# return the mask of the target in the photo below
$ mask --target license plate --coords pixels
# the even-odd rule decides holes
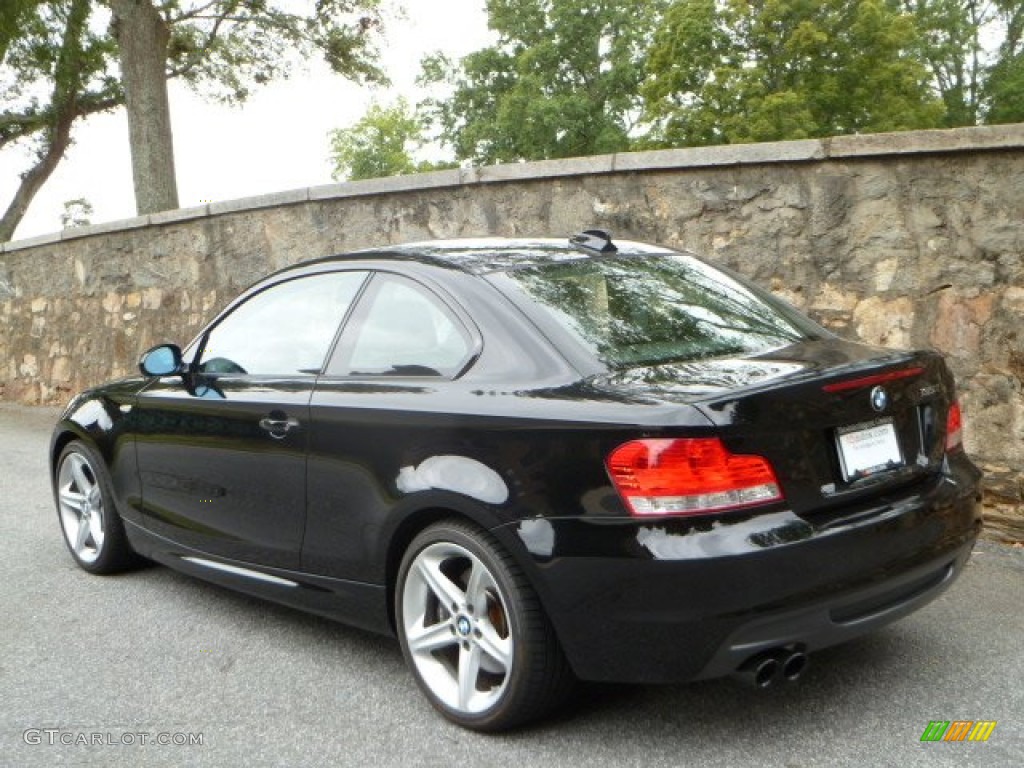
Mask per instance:
[[[890,420],[849,427],[838,431],[839,456],[845,481],[849,481],[903,465],[903,461],[894,425]]]

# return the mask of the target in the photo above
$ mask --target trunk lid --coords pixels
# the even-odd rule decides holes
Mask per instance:
[[[699,361],[626,370],[601,378],[601,387],[638,389],[653,397],[690,405],[701,411],[714,425],[713,430],[733,453],[761,455],[771,460],[789,507],[798,513],[829,509],[861,497],[920,480],[941,470],[945,452],[946,417],[955,394],[951,375],[938,353],[893,351],[835,339],[808,341],[753,357]]]

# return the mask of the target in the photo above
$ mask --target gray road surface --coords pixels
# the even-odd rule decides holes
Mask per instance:
[[[232,593],[157,567],[118,577],[93,577],[77,569],[63,546],[49,492],[45,454],[55,411],[0,406],[0,766],[395,766],[728,766],[857,766],[1024,766],[1024,552],[990,544],[981,544],[965,575],[951,591],[921,612],[871,637],[811,656],[811,668],[799,684],[756,693],[727,680],[672,687],[587,686],[562,716],[520,733],[488,737],[465,732],[440,720],[419,695],[394,642]],[[929,720],[997,720],[988,743],[921,743],[919,739]],[[142,745],[162,736],[173,741],[200,733],[202,745]]]

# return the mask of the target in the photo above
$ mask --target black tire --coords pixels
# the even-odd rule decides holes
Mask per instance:
[[[93,447],[82,441],[74,440],[67,445],[61,453],[55,468],[55,493],[58,519],[65,543],[76,562],[82,569],[95,574],[108,574],[123,571],[139,565],[141,561],[129,545],[120,516],[116,511],[109,473],[102,458]],[[88,526],[82,530],[83,515]]]
[[[535,592],[514,561],[487,532],[461,521],[445,521],[426,528],[412,541],[400,565],[395,593],[396,626],[404,657],[423,693],[434,707],[452,722],[475,731],[501,731],[538,719],[564,700],[575,681],[555,634]],[[428,583],[427,570],[445,582]],[[472,682],[472,690],[460,682],[464,680]],[[439,592],[449,596],[445,601],[438,597]]]

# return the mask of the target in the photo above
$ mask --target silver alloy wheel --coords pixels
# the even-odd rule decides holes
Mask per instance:
[[[450,542],[438,542],[428,546],[418,553],[409,568],[402,593],[402,619],[407,648],[420,677],[433,694],[447,707],[461,714],[477,714],[487,710],[497,703],[509,685],[513,668],[514,642],[506,600],[492,574],[478,558],[465,548]]]
[[[61,524],[66,538],[77,557],[83,562],[89,564],[95,562],[102,552],[105,534],[103,496],[96,473],[85,456],[77,452],[70,452],[64,458],[58,470],[58,494]]]

